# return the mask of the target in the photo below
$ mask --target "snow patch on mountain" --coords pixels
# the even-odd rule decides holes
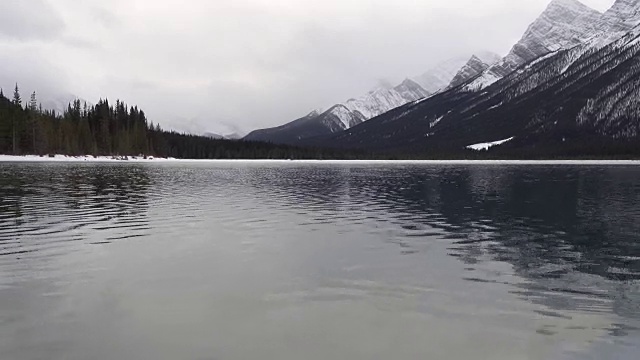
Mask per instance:
[[[509,138],[492,142],[490,142],[480,143],[467,146],[467,149],[478,151],[484,151],[488,150],[492,147],[501,145],[510,141],[514,139],[514,137]]]

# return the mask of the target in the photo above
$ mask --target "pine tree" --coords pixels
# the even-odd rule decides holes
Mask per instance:
[[[13,103],[18,106],[20,106],[22,105],[22,101],[20,96],[18,84],[16,83],[14,94]]]
[[[36,112],[37,110],[37,105],[38,107],[36,93],[35,91],[31,94],[31,98],[29,104],[29,110]]]

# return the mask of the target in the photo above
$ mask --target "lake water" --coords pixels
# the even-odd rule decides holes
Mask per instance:
[[[637,359],[640,348],[640,167],[622,166],[341,164],[255,163],[99,164],[0,164],[0,360],[220,359],[350,359]]]

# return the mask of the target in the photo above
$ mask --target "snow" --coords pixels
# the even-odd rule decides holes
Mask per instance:
[[[444,117],[445,116],[441,116],[439,117],[430,123],[430,126],[431,128],[437,125]]]
[[[145,160],[144,157],[128,157],[125,161],[123,157],[101,156],[96,157],[92,156],[75,156],[55,155],[54,157],[33,155],[18,156],[10,155],[0,155],[0,163],[5,162],[81,162],[134,162],[138,163],[145,162],[153,162],[174,161],[177,159],[169,158],[159,158],[149,157]]]
[[[351,99],[342,104],[352,112],[360,112],[368,120],[396,108],[411,102],[427,97],[431,94],[418,84],[406,79],[403,83],[393,88],[381,88],[371,91],[365,95],[357,99]]]
[[[501,145],[514,139],[514,137],[513,137],[506,139],[492,142],[480,143],[467,146],[467,149],[469,149],[477,151],[485,151],[495,146]]]
[[[431,98],[430,97],[429,95],[428,97],[427,97],[420,99],[414,101],[413,104],[416,105],[421,103]]]
[[[353,117],[351,112],[346,107],[342,106],[336,106],[331,110],[331,114],[335,115],[341,123],[341,126],[342,130],[346,130],[352,127],[352,121]]]
[[[494,73],[489,70],[488,69],[485,73],[469,84],[465,88],[466,90],[471,91],[475,91],[483,89],[491,85],[501,79],[501,77]]]
[[[20,156],[0,155],[0,163],[19,162],[44,163],[48,162],[61,163],[73,163],[86,162],[90,163],[113,162],[125,164],[130,163],[168,164],[175,163],[226,164],[234,165],[253,164],[280,164],[303,165],[418,165],[493,165],[497,166],[504,165],[560,165],[583,166],[599,165],[614,166],[640,166],[640,160],[208,160],[174,159],[176,158],[146,160],[139,158],[135,160],[127,161],[112,160],[111,157],[69,157],[59,155],[53,158],[34,156]]]
[[[551,52],[538,58],[530,63],[525,67],[525,69],[529,69],[541,62],[554,56],[558,53],[558,51],[554,51],[552,52]]]

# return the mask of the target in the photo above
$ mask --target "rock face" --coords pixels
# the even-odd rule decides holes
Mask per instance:
[[[624,32],[629,31],[640,23],[640,0],[617,0],[614,4],[604,15],[604,19],[609,25],[608,32]]]
[[[447,88],[451,83],[468,64],[470,61],[468,57],[460,57],[447,60],[437,65],[420,76],[415,77],[415,81],[421,85],[425,89],[431,93],[436,93]],[[479,51],[472,57],[485,64],[492,65],[499,61],[501,57],[494,53],[486,51]]]
[[[476,90],[492,84],[524,64],[547,54],[581,44],[597,34],[607,30],[611,27],[610,20],[601,13],[575,0],[553,0],[546,9],[529,27],[519,42],[515,44],[510,53],[499,62],[487,69],[481,76],[467,87],[471,90]]]
[[[485,71],[489,69],[493,64],[500,60],[499,56],[496,55],[491,62],[486,62],[479,58],[478,56],[474,55],[458,72],[449,85],[448,88],[452,88],[463,84],[473,79],[481,74]]]

